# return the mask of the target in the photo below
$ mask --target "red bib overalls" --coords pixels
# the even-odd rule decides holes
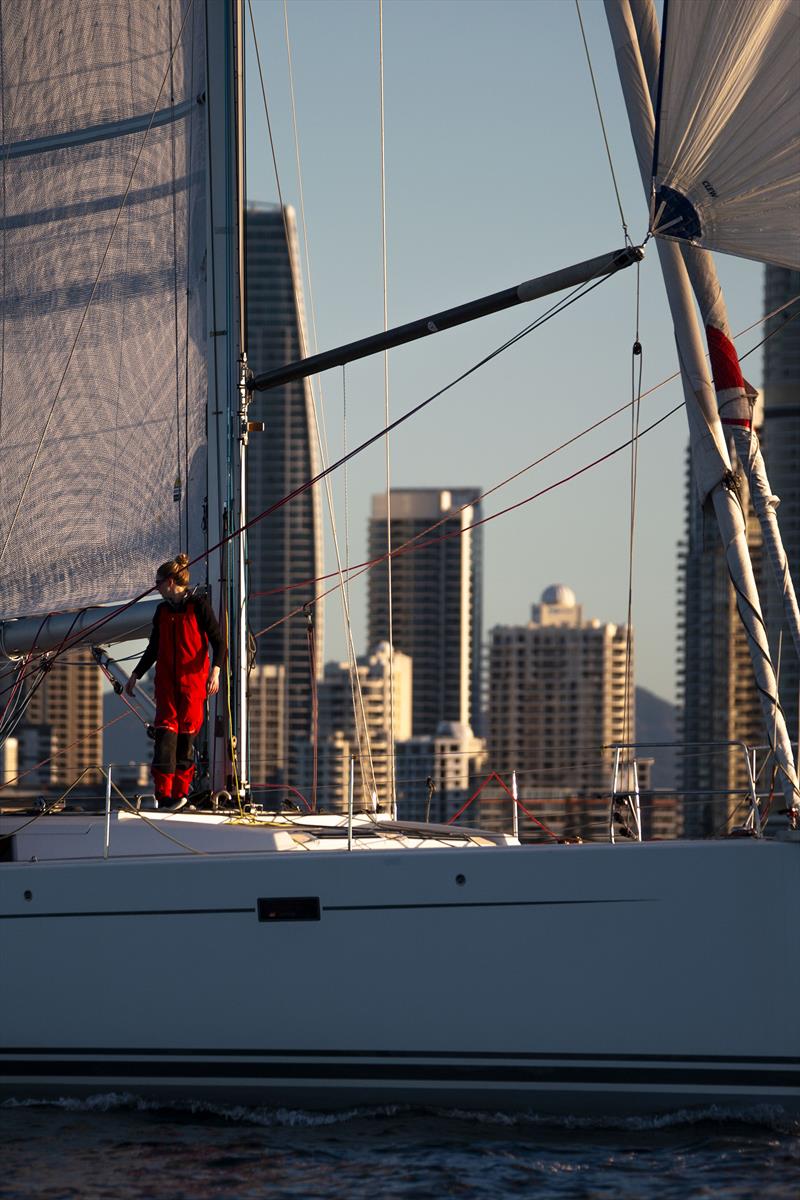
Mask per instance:
[[[155,676],[155,690],[156,710],[154,723],[156,730],[167,730],[175,734],[195,734],[201,727],[205,713],[208,671],[208,645],[206,636],[199,626],[193,603],[190,598],[182,609],[174,609],[165,603],[158,609],[158,653]],[[157,794],[176,797],[186,794],[194,773],[194,763],[176,770],[174,775],[153,765],[153,773]]]

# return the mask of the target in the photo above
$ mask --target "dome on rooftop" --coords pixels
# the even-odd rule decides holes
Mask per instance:
[[[565,585],[561,584],[555,584],[547,587],[543,592],[541,598],[541,604],[556,605],[567,607],[576,607],[576,598],[572,589]]]

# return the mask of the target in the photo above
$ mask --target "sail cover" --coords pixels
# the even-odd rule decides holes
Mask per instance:
[[[797,269],[800,265],[800,217],[798,211],[800,170],[800,0],[665,0],[660,90],[656,131],[654,229],[660,235],[682,238],[700,246]]]
[[[0,118],[2,130],[0,377],[0,618],[77,608],[93,602],[125,600],[152,585],[154,566],[183,549],[199,553],[205,482],[205,245],[205,20],[202,0],[30,0],[0,6]]]

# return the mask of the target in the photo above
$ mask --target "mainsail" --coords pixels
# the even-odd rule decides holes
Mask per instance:
[[[720,0],[665,0],[654,170],[653,226],[656,233],[689,241],[698,246],[794,268],[800,267],[800,235],[797,204],[800,187],[800,0],[752,0],[724,3]]]
[[[0,120],[2,124],[2,323],[0,331],[0,612],[3,617],[71,610],[96,602],[126,600],[152,584],[153,565],[182,549],[201,554],[205,476],[206,333],[205,36],[204,7],[189,0],[92,1],[32,0],[5,7],[0,25]]]

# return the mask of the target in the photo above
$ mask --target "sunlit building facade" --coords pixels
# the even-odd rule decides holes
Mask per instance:
[[[313,487],[251,527],[246,538],[249,569],[249,625],[255,638],[256,663],[282,667],[285,673],[284,745],[281,772],[291,781],[296,766],[293,743],[308,738],[311,728],[311,670],[306,616],[302,607],[317,595],[316,579],[323,574],[322,514],[318,487]],[[258,374],[302,357],[305,351],[305,323],[296,221],[293,208],[251,203],[245,213],[246,250],[247,344],[250,366]],[[253,421],[264,421],[265,431],[251,434],[247,462],[247,514],[252,519],[320,472],[316,426],[310,383],[303,379],[271,391],[255,393],[249,412]],[[314,605],[315,674],[319,673],[324,647],[323,605]]]

